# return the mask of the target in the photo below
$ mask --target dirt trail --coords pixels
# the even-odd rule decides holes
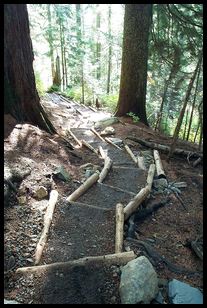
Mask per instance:
[[[114,253],[115,227],[115,206],[119,201],[125,205],[131,200],[132,196],[145,186],[147,172],[137,168],[124,149],[120,150],[102,141],[90,131],[95,121],[105,118],[107,114],[101,111],[96,112],[89,108],[68,100],[56,94],[49,94],[43,103],[59,133],[67,132],[68,127],[78,138],[83,139],[96,148],[101,145],[113,161],[113,165],[103,184],[96,183],[82,196],[75,202],[71,204],[66,201],[66,197],[80,185],[80,181],[85,175],[80,172],[79,166],[88,161],[103,168],[103,161],[89,150],[85,148],[81,150],[85,158],[82,162],[76,158],[68,162],[65,148],[56,146],[50,148],[39,139],[39,152],[36,145],[28,148],[23,145],[25,151],[21,153],[21,148],[16,147],[15,153],[21,155],[28,153],[28,157],[42,161],[42,169],[45,163],[45,174],[51,175],[54,166],[61,162],[66,168],[70,164],[70,172],[74,181],[69,185],[56,180],[56,187],[59,192],[59,200],[56,206],[54,218],[49,234],[48,241],[44,249],[41,264],[47,264],[55,262],[62,262],[88,256],[95,256]],[[52,271],[41,274],[31,274],[23,277],[12,274],[8,278],[7,295],[25,303],[47,304],[51,303],[66,304],[106,304],[111,303],[120,304],[118,290],[120,270],[117,266],[105,267],[94,264],[93,266],[77,267],[69,271]],[[157,222],[157,230],[156,223],[162,215],[166,216],[171,209],[165,208],[160,210],[154,222],[150,216],[136,230],[146,237],[150,237],[159,230],[154,240],[156,248],[165,249],[165,241],[166,237],[162,239],[162,234],[170,229]],[[200,209],[197,213],[197,219],[194,215],[194,207],[189,212],[185,225],[195,224],[202,221]],[[179,215],[184,217],[187,213],[180,213],[180,206],[176,199],[172,210],[178,213],[172,213],[172,224],[177,214],[176,223],[179,229]],[[191,258],[190,267],[202,268],[199,261],[186,250],[184,254]],[[117,132],[116,137],[123,138],[122,130],[128,131],[129,127],[119,124],[113,126]],[[10,153],[13,135],[11,134],[6,148],[7,152],[6,158],[9,162]],[[31,174],[23,183],[31,186],[31,182],[35,182],[33,170]],[[150,151],[138,146],[134,146],[133,150],[135,154],[141,150],[146,151],[150,157]],[[174,177],[172,171],[164,162],[164,167],[170,177]],[[161,268],[160,272],[166,279],[169,272]],[[28,132],[26,138],[21,137],[20,141],[28,145]],[[33,264],[21,261],[15,267]],[[44,205],[44,200],[37,202],[37,207]],[[41,183],[40,165],[37,177]],[[185,259],[180,253],[181,266]],[[200,287],[202,283],[198,277],[197,283]],[[34,205],[34,198],[27,201]],[[71,137],[70,141],[76,146],[75,142]],[[40,234],[41,227],[37,235],[36,241]],[[28,233],[28,226],[23,232]],[[133,249],[140,255],[140,250]],[[173,278],[182,276],[174,274]],[[199,179],[197,186],[203,181]],[[130,133],[134,131],[130,126]],[[146,164],[149,164],[146,155]],[[23,134],[24,128],[19,134]],[[193,236],[192,230],[189,236]],[[180,243],[184,244],[182,238]],[[25,248],[26,254],[29,251]],[[8,211],[8,216],[12,214]],[[124,192],[118,189],[128,191]],[[146,227],[149,223],[150,227]],[[140,229],[143,229],[143,234]],[[178,244],[179,239],[177,235]]]

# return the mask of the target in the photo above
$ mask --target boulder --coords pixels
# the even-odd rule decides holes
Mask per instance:
[[[102,136],[106,136],[115,134],[115,129],[111,126],[106,127],[103,131],[100,132],[101,137]]]
[[[175,279],[174,279],[168,283],[168,293],[171,305],[172,304],[203,304],[203,295],[200,290],[191,286],[190,285]]]
[[[158,280],[157,275],[152,265],[148,259],[144,256],[141,256],[129,262],[122,268],[121,279],[119,290],[122,304],[135,304],[142,303],[146,304],[151,302],[155,298],[158,293]]]

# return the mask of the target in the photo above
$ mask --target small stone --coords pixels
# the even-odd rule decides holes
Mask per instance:
[[[48,196],[48,192],[46,188],[44,186],[40,186],[34,193],[34,198],[39,199],[37,200],[41,200],[47,197]]]
[[[116,302],[116,296],[112,296],[110,300],[112,304],[115,304]]]
[[[17,302],[18,301],[12,300],[8,300],[4,299],[4,304],[21,304]]]
[[[103,131],[100,132],[101,137],[102,136],[112,135],[115,134],[115,129],[111,126],[106,127]]]
[[[21,205],[25,204],[27,201],[27,200],[26,196],[19,196],[18,198],[17,196],[18,203]]]
[[[53,174],[55,175],[55,177],[66,182],[69,182],[67,181],[71,180],[71,176],[70,175],[63,166],[58,167],[56,170],[55,170]]]
[[[26,261],[30,262],[28,263],[33,263],[34,262],[32,258],[27,258]]]

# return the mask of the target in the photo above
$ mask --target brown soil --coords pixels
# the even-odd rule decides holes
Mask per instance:
[[[67,139],[77,148],[73,151],[69,148],[67,142],[57,135],[52,136],[29,124],[20,125],[10,116],[5,116],[4,121],[5,128],[4,135],[5,165],[13,172],[13,168],[19,169],[24,175],[18,175],[14,182],[17,192],[11,190],[4,207],[5,257],[4,261],[5,269],[5,298],[14,299],[22,303],[93,304],[120,304],[118,288],[120,277],[120,270],[117,266],[105,267],[96,265],[76,268],[69,272],[47,272],[43,274],[19,276],[14,273],[18,267],[33,265],[33,259],[36,245],[42,230],[45,210],[48,198],[40,201],[36,200],[33,193],[36,188],[41,185],[47,188],[48,194],[53,189],[57,189],[59,193],[59,199],[55,211],[47,243],[43,253],[41,264],[71,260],[83,257],[114,253],[115,211],[115,203],[122,202],[125,206],[133,195],[128,194],[100,184],[95,185],[74,204],[68,204],[65,198],[76,189],[85,178],[85,173],[79,167],[84,164],[89,163],[103,167],[103,162],[100,158],[85,147],[79,148],[72,138]],[[203,233],[203,170],[200,164],[194,169],[185,158],[173,157],[168,163],[166,154],[160,153],[167,178],[169,182],[187,182],[187,188],[181,188],[181,197],[185,205],[186,210],[174,195],[170,194],[170,202],[142,221],[136,223],[136,233],[139,240],[148,240],[154,249],[174,264],[201,273],[193,276],[171,272],[165,265],[161,264],[155,268],[159,278],[171,279],[175,278],[202,289],[202,262],[186,244]],[[93,135],[84,136],[83,131],[88,132],[92,122],[88,121],[92,113],[85,109],[85,117],[71,110],[66,102],[58,100],[59,96],[55,95],[45,99],[44,105],[57,129],[59,134],[64,135],[68,125],[74,128],[74,132],[80,138],[91,142],[94,148],[103,143]],[[144,187],[147,173],[137,168],[127,154],[107,144],[108,155],[114,160],[114,167],[108,175],[104,183],[135,193]],[[114,137],[124,139],[130,135],[164,144],[170,144],[171,139],[161,134],[156,133],[151,129],[140,123],[134,124],[127,118],[122,118],[126,125],[119,123],[113,124],[116,133]],[[67,183],[54,177],[54,170],[61,165],[70,175],[70,179]],[[152,194],[151,198],[144,204],[148,206],[154,202],[159,202],[166,197],[162,194]],[[126,140],[134,152],[149,150],[135,142]],[[191,151],[197,151],[196,145],[179,141],[179,147]],[[143,248],[132,245],[130,247],[138,256],[146,253]],[[22,206],[19,202],[20,195],[27,198]],[[84,113],[84,107],[79,107],[80,111]],[[97,117],[101,116],[101,112],[97,112]],[[49,104],[52,97],[54,104]]]

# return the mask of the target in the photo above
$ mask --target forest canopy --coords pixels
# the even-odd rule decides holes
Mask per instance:
[[[28,4],[28,9],[31,35],[35,57],[34,66],[37,87],[40,95],[47,91],[60,91],[66,95],[88,105],[94,105],[97,98],[103,107],[107,107],[110,111],[115,112],[119,96],[120,79],[122,59],[125,4]],[[148,48],[146,106],[147,120],[150,126],[166,134],[172,135],[185,98],[189,83],[198,62],[199,56],[202,52],[203,34],[203,4],[152,4],[152,19],[149,31]],[[203,67],[201,59],[188,99],[179,135],[183,139],[199,142],[202,129],[202,119]],[[140,119],[135,114],[129,113],[135,121]]]

